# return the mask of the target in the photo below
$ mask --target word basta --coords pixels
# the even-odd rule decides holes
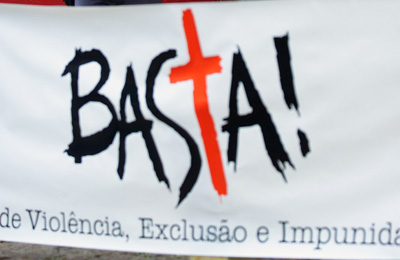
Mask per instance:
[[[132,66],[127,67],[125,83],[121,94],[119,116],[110,100],[99,92],[109,78],[110,68],[107,58],[100,50],[94,49],[89,51],[76,50],[75,56],[66,67],[62,75],[71,74],[72,103],[71,108],[73,141],[66,150],[67,154],[75,158],[75,163],[81,163],[84,156],[95,155],[107,149],[113,142],[117,133],[119,133],[119,158],[117,171],[120,178],[123,179],[126,160],[126,137],[133,133],[141,133],[146,145],[154,170],[159,182],[163,182],[170,188],[169,180],[165,173],[162,161],[152,134],[152,121],[147,119],[143,115],[139,101],[137,87]],[[271,117],[254,84],[239,48],[233,55],[231,90],[229,100],[229,114],[226,119],[226,124],[222,126],[222,131],[229,133],[228,156],[228,161],[236,164],[239,128],[258,125],[262,133],[265,148],[273,166],[282,176],[286,182],[284,171],[286,163],[295,168],[286,151]],[[171,69],[170,82],[175,83],[181,81],[192,80],[194,88],[193,95],[194,106],[207,158],[210,173],[214,188],[220,196],[227,195],[227,186],[214,121],[208,108],[206,75],[221,73],[220,56],[204,57],[202,53],[193,15],[190,9],[183,12],[183,21],[190,58],[187,64]],[[198,178],[202,164],[202,160],[199,150],[199,145],[187,131],[159,109],[153,97],[156,79],[164,63],[176,57],[177,50],[171,49],[159,54],[152,60],[147,73],[145,98],[147,107],[156,118],[170,127],[186,142],[190,154],[191,162],[185,178],[181,186],[178,205],[185,199],[194,186]],[[298,103],[295,95],[288,43],[288,35],[274,38],[281,79],[281,84],[287,106],[298,110]],[[113,117],[107,127],[90,136],[82,136],[80,127],[79,110],[90,102],[97,102],[105,105]],[[101,68],[99,81],[92,91],[88,95],[78,96],[78,89],[79,67],[90,62],[97,62]],[[245,93],[252,112],[245,115],[238,115],[238,90],[240,82],[244,87]],[[309,152],[308,141],[305,133],[298,129],[298,135],[300,140],[301,150],[304,156]],[[132,123],[127,121],[126,110],[126,103],[129,99],[135,119]]]

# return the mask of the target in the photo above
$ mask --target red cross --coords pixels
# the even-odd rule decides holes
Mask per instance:
[[[193,92],[194,104],[196,114],[200,128],[207,158],[212,181],[215,189],[219,195],[227,195],[227,186],[222,161],[221,155],[217,139],[217,133],[215,129],[214,122],[209,110],[207,91],[206,76],[215,73],[220,73],[222,69],[220,65],[221,58],[218,56],[204,57],[202,53],[193,15],[190,9],[183,12],[183,22],[190,60],[186,65],[176,67],[171,69],[170,82],[175,83],[181,81],[192,80],[194,88]]]

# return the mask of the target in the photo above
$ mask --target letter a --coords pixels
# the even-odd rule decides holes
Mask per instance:
[[[225,119],[226,123],[221,129],[229,133],[228,154],[228,162],[234,162],[236,170],[237,154],[238,131],[240,127],[245,127],[255,125],[259,125],[262,131],[265,147],[272,163],[275,169],[280,172],[286,182],[286,178],[284,174],[285,163],[289,163],[294,168],[287,153],[284,148],[277,130],[267,109],[262,102],[258,92],[255,87],[239,49],[239,51],[233,57],[231,90],[229,104],[229,117]],[[240,81],[241,83],[242,81],[249,105],[254,109],[250,114],[244,115],[238,115],[238,108],[237,104],[238,98],[238,90]]]
[[[145,119],[141,111],[138,95],[138,91],[134,76],[133,70],[130,65],[127,69],[125,86],[122,91],[120,103],[121,118],[120,129],[119,163],[118,170],[119,177],[122,179],[124,174],[125,158],[126,160],[125,141],[127,136],[134,132],[141,132],[147,148],[148,150],[149,156],[153,164],[153,167],[157,177],[160,182],[165,182],[165,183],[169,189],[169,182],[164,172],[163,166],[151,132],[152,125],[152,121]],[[125,105],[128,98],[129,97],[133,112],[136,118],[136,120],[132,122],[126,122],[126,116]]]

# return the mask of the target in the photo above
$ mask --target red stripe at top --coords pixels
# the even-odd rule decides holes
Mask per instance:
[[[65,5],[65,3],[61,0],[0,0],[0,3],[20,4],[41,5]]]

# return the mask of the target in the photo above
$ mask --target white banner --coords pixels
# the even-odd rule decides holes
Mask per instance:
[[[78,8],[0,5],[0,176],[0,240],[114,250],[171,254],[248,257],[395,259],[400,258],[400,168],[399,164],[400,144],[400,2],[392,0],[365,0],[297,1],[237,2]]]

